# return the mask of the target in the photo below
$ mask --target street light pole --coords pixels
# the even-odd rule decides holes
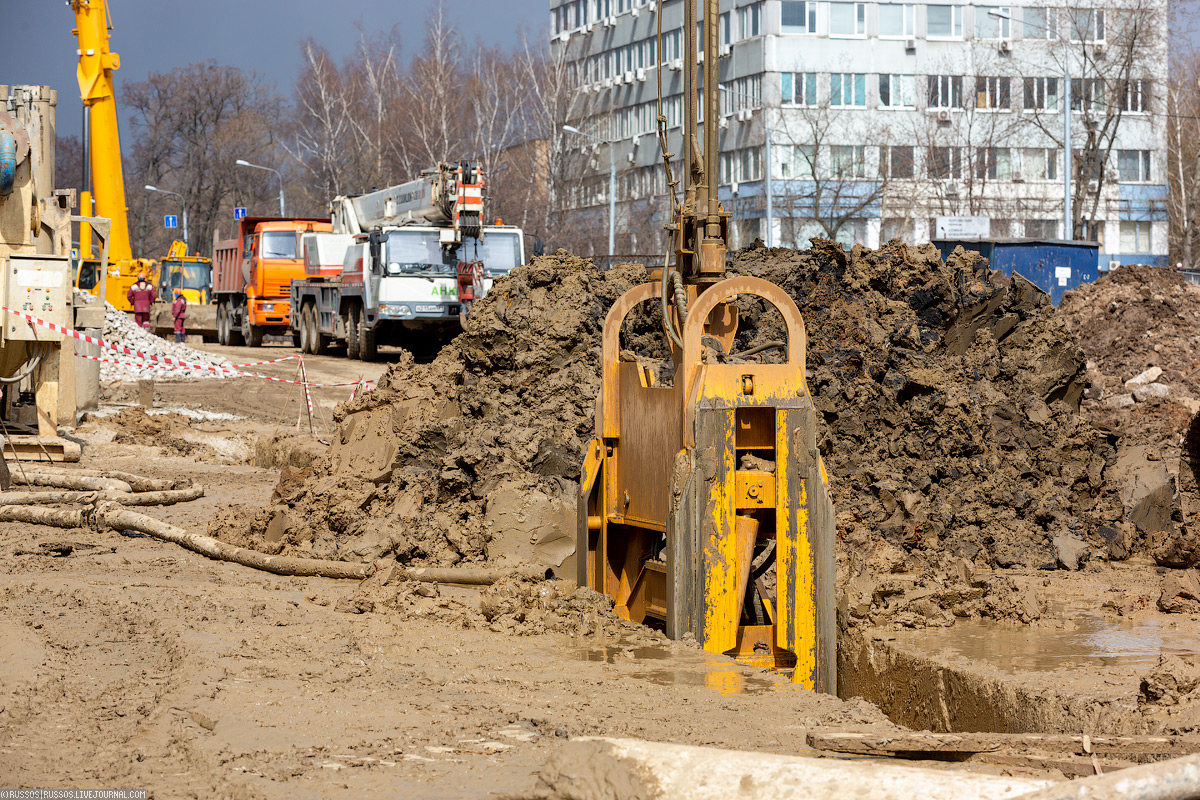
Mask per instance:
[[[163,190],[152,185],[145,185],[144,190],[161,193],[178,197],[180,199],[182,208],[182,220],[183,240],[186,248],[189,244],[186,202],[181,194],[167,190]]]
[[[286,217],[284,195],[284,187],[281,173],[276,169],[251,163],[239,158],[235,163],[240,166],[255,168],[273,172],[279,180],[279,195],[280,217]]]
[[[615,190],[616,186],[615,175],[616,175],[614,146],[612,142],[584,132],[573,126],[563,125],[562,130],[598,141],[607,145],[608,149],[610,165],[609,176],[609,208],[608,255],[613,257],[615,250]]]
[[[1072,118],[1070,60],[1069,39],[1063,36],[1056,26],[1052,28],[1023,21],[1023,25],[1028,25],[1052,33],[1063,47],[1064,97],[1064,141],[1063,172],[1064,195],[1063,238],[1067,240],[1074,240],[1072,201],[1073,154],[1071,144],[1071,126]],[[1012,21],[1011,13],[993,9],[987,12],[992,17]]]

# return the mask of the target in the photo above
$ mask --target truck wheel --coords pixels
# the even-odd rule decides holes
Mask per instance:
[[[226,303],[225,307],[226,311],[226,337],[228,346],[240,346],[243,342],[243,338],[241,326],[235,326],[234,321],[234,310],[230,304]]]
[[[359,359],[366,362],[375,361],[378,355],[375,328],[369,325],[365,314],[360,314],[358,339],[359,345]]]
[[[357,306],[352,306],[349,310],[349,315],[347,323],[347,337],[346,354],[348,359],[355,359],[359,358],[360,350],[360,345],[359,338],[361,313]]]
[[[229,323],[227,305],[223,302],[218,304],[217,313],[217,338],[220,345],[225,346],[229,346]]]
[[[319,315],[315,305],[310,306],[311,312],[311,323],[312,337],[311,341],[312,353],[318,355],[324,355],[327,351],[330,342],[330,338],[321,333]]]
[[[300,348],[301,352],[306,354],[311,352],[309,348],[310,332],[308,310],[308,306],[303,306],[296,312],[294,312],[294,319],[298,332],[293,334],[293,339],[296,345]]]
[[[248,311],[246,315],[243,319],[241,327],[241,335],[245,342],[250,347],[261,347],[263,339],[263,329],[259,326],[251,324]]]

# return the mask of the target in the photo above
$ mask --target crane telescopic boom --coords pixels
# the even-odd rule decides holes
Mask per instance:
[[[131,251],[113,75],[120,65],[120,56],[109,48],[111,21],[106,0],[70,0],[75,16],[74,34],[78,42],[78,60],[77,77],[85,112],[84,144],[85,148],[85,178],[80,203],[82,213],[111,219],[108,258],[107,300],[118,308],[129,310],[125,294],[140,272],[154,273],[155,261],[148,259],[134,259]],[[80,249],[85,262],[91,257],[91,231],[86,227],[81,233]],[[89,206],[94,199],[94,211]]]

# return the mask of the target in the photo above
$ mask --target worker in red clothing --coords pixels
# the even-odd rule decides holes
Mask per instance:
[[[155,288],[147,282],[145,272],[140,272],[136,283],[131,286],[127,293],[127,298],[133,307],[135,317],[135,321],[138,326],[147,329],[151,328],[149,318],[153,302],[158,298]]]
[[[187,311],[187,302],[184,296],[181,288],[174,288],[174,300],[172,306],[172,313],[174,320],[174,326],[175,342],[180,343],[184,343],[186,334],[185,329],[185,322]]]

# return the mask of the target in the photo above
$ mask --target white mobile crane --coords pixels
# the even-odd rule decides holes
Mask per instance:
[[[292,326],[305,353],[324,353],[331,344],[344,341],[347,357],[373,361],[381,344],[394,344],[417,350],[461,329],[461,321],[472,300],[482,297],[495,277],[506,274],[524,261],[523,232],[515,226],[483,224],[483,172],[475,163],[440,163],[413,181],[358,196],[339,196],[331,202],[332,232],[302,234],[306,278],[291,282]]]

